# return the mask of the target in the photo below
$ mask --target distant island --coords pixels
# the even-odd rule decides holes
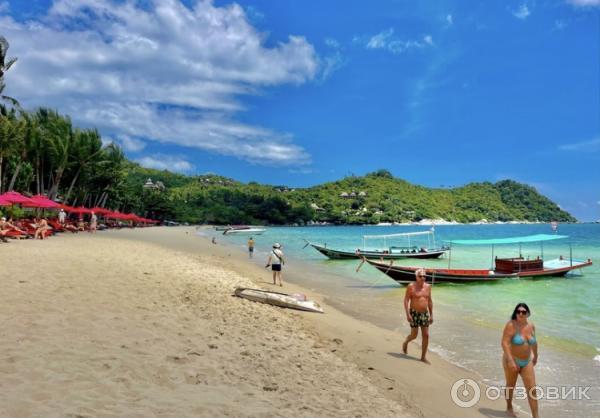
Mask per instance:
[[[577,222],[574,217],[530,186],[510,180],[495,182],[471,183],[461,187],[451,188],[431,188],[415,185],[395,177],[388,170],[381,170],[362,176],[350,176],[337,181],[306,188],[292,188],[282,185],[265,185],[252,182],[246,184],[214,174],[191,176],[144,168],[132,163],[129,170],[128,183],[134,187],[144,187],[145,209],[154,211],[156,215],[184,222],[220,224],[299,224],[325,223],[341,225],[421,222],[432,219],[438,223],[545,222]]]

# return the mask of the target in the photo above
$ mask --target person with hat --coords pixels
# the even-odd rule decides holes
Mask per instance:
[[[281,276],[282,266],[285,262],[284,261],[284,256],[279,243],[275,243],[269,255],[265,268],[271,266],[273,274],[273,284],[276,285],[279,280],[279,286],[282,286],[282,280]]]
[[[61,208],[59,213],[58,216],[58,220],[61,225],[64,225],[66,220],[66,212]]]

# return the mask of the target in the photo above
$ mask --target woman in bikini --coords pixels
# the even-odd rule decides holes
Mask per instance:
[[[510,416],[516,416],[513,410],[512,401],[515,387],[518,376],[520,375],[526,390],[529,404],[533,418],[539,418],[538,405],[535,388],[536,384],[535,379],[534,367],[537,363],[538,357],[538,347],[535,335],[535,326],[532,322],[528,321],[530,314],[530,308],[524,303],[518,303],[514,310],[511,319],[506,325],[504,329],[502,338],[503,360],[503,367],[505,372],[507,393],[506,392],[507,412]]]

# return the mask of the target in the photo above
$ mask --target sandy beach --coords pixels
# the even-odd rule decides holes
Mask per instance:
[[[0,416],[446,416],[450,417],[503,416],[503,401],[480,401],[474,408],[460,408],[453,403],[449,391],[456,380],[476,377],[431,353],[431,366],[400,353],[403,336],[348,316],[326,304],[326,297],[286,283],[283,291],[306,293],[324,306],[325,315],[287,310],[247,301],[231,296],[236,286],[270,288],[270,273],[245,260],[245,254],[198,237],[192,227],[111,231],[91,234],[62,235],[43,241],[11,242],[0,246],[2,301],[0,308],[2,327],[0,366]],[[416,355],[419,346],[411,344],[410,352]]]

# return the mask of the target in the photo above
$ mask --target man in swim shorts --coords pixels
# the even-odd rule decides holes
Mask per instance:
[[[406,338],[403,344],[403,352],[407,355],[408,343],[418,337],[418,329],[421,328],[422,342],[421,346],[422,350],[421,357],[421,361],[430,364],[426,358],[429,336],[429,325],[433,323],[433,304],[431,296],[431,286],[425,282],[426,277],[426,273],[424,269],[417,269],[415,273],[416,282],[408,285],[406,291],[404,301],[404,305],[406,316],[411,328],[411,332]]]

